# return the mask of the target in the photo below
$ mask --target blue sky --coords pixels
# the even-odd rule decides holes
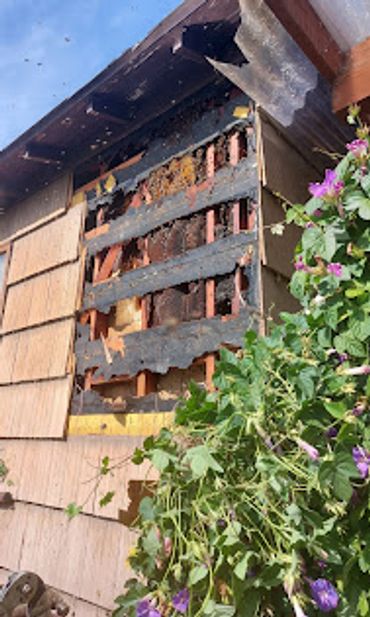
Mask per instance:
[[[142,39],[156,24],[181,3],[181,0],[0,0],[0,149],[2,149],[64,99],[70,96],[125,50]]]

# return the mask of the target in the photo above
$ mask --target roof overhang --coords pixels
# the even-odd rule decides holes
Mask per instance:
[[[46,185],[58,176],[88,160],[92,173],[99,174],[99,166],[105,155],[115,144],[196,92],[221,78],[203,57],[210,54],[214,58],[238,61],[239,51],[232,40],[239,23],[239,0],[186,0],[151,32],[142,42],[127,51],[69,99],[64,101],[7,147],[0,154],[0,207],[5,207],[26,197],[31,193]]]

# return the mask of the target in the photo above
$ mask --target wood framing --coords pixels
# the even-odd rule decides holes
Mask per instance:
[[[145,295],[152,292],[199,279],[205,279],[232,272],[238,263],[242,262],[246,255],[250,255],[257,240],[255,232],[241,232],[184,253],[179,257],[136,269],[123,275],[99,284],[86,285],[83,306],[83,310],[95,308],[103,312],[108,311],[111,306],[121,299]]]
[[[346,57],[345,63],[342,70],[338,75],[333,88],[333,109],[337,112],[344,110],[350,105],[354,103],[363,103],[370,95],[370,37],[351,48]],[[368,110],[368,103],[365,108],[366,113]]]
[[[165,374],[171,367],[186,368],[196,359],[207,353],[216,351],[223,345],[230,345],[237,348],[242,345],[244,334],[247,329],[258,329],[258,319],[256,311],[244,309],[237,318],[225,319],[219,316],[212,318],[183,323],[175,327],[167,326],[162,326],[129,334],[121,338],[120,345],[120,352],[110,348],[111,363],[107,363],[106,353],[101,340],[89,341],[84,337],[80,337],[76,342],[77,370],[80,375],[90,368],[96,368],[96,376],[103,375],[106,380],[118,375],[134,375],[145,369],[158,373]],[[109,338],[105,342],[108,349],[110,345]],[[114,346],[118,345],[115,340]]]
[[[87,244],[88,255],[93,255],[115,244],[122,243],[130,239],[141,237],[152,230],[172,221],[206,209],[225,201],[232,201],[240,199],[248,195],[252,195],[256,188],[256,160],[252,154],[233,168],[226,168],[219,171],[214,178],[208,180],[190,190],[184,191],[172,196],[167,197],[156,202],[129,209],[125,214],[97,229],[96,238],[89,233]]]

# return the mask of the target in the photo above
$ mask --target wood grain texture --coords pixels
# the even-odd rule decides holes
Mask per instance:
[[[39,226],[41,220],[55,216],[65,211],[71,198],[72,186],[72,179],[71,174],[66,174],[32,196],[13,205],[7,208],[3,216],[0,217],[0,242],[14,238],[29,231],[36,226]]]
[[[63,216],[14,241],[8,279],[8,285],[59,265],[77,260],[79,252],[79,242],[81,234],[82,216],[84,209],[84,204],[74,207]]]
[[[279,321],[279,314],[283,311],[294,312],[299,310],[300,306],[297,300],[290,294],[288,286],[289,284],[289,280],[275,271],[267,267],[262,267],[263,308],[265,316],[270,315],[274,321]]]
[[[271,233],[270,226],[277,223],[285,220],[285,213],[281,205],[281,201],[266,190],[262,188],[261,195],[261,209],[264,228],[263,233],[265,262],[268,267],[283,275],[285,278],[290,278],[294,271],[293,265],[294,257],[294,250],[302,234],[302,230],[298,227],[292,224],[286,226],[282,236],[275,235]]]
[[[66,377],[62,379],[34,383],[0,386],[0,399],[1,403],[0,414],[0,437],[47,438],[63,438],[67,417],[67,413],[72,387],[72,377]],[[24,469],[25,477],[29,479],[28,471]]]
[[[64,512],[31,504],[17,503],[14,510],[0,511],[0,527],[7,532],[0,535],[0,567],[10,570],[34,570],[47,584],[71,595],[106,608],[113,608],[114,600],[122,591],[125,580],[131,575],[127,563],[127,555],[133,540],[133,533],[119,523],[112,521],[107,524],[105,520],[82,514],[70,522]]]
[[[81,435],[97,435],[126,436],[136,437],[139,436],[149,436],[154,434],[158,434],[161,428],[171,426],[174,417],[172,412],[152,413],[139,414],[135,413],[123,414],[97,414],[80,416],[74,415],[69,417],[68,430],[68,434],[76,436]]]
[[[106,609],[82,600],[76,597],[62,592],[61,595],[70,609],[70,613],[71,617],[110,617],[111,613]],[[0,585],[5,585],[10,576],[13,572],[4,568],[0,568]],[[55,590],[59,592],[61,590]]]
[[[318,174],[290,143],[289,144],[279,132],[276,127],[266,120],[264,116],[260,114],[260,125],[258,149],[260,156],[259,164],[262,172],[262,185],[273,193],[279,193],[283,199],[293,202],[304,203],[309,198],[308,189],[308,183],[319,179]]]
[[[11,332],[65,317],[73,316],[76,309],[82,274],[82,268],[80,260],[44,273],[14,285],[9,288],[6,299],[2,328],[2,333]]]
[[[83,504],[83,512],[98,517],[117,520],[119,508],[125,510],[129,505],[129,482],[155,478],[155,474],[148,464],[138,466],[131,463],[130,459],[136,448],[141,446],[143,438],[139,436],[91,436],[69,437],[66,441],[46,440],[0,440],[0,455],[10,471],[9,476],[13,483],[10,490],[6,482],[0,483],[0,491],[11,490],[14,500],[37,504],[62,510],[71,502]],[[104,477],[97,490],[92,492],[96,475],[102,459],[107,455],[115,466],[122,462],[122,466],[117,466],[113,473]],[[103,508],[99,507],[99,500],[108,490],[116,493],[111,503]],[[146,420],[142,416],[141,423],[144,428]],[[32,469],[32,481],[28,471]],[[156,421],[159,427],[159,416]]]
[[[71,370],[71,355],[75,322],[73,318],[67,319],[16,333],[4,335],[0,342],[0,384],[7,384],[65,376]]]
[[[336,112],[343,110],[351,104],[362,102],[367,107],[364,100],[370,96],[370,88],[369,84],[370,70],[369,51],[370,53],[370,36],[368,38],[354,46],[350,49],[345,60],[342,70],[338,75],[333,90],[333,110]]]
[[[208,278],[232,272],[247,252],[248,247],[256,243],[256,233],[241,232],[200,247],[190,250],[175,258],[136,269],[121,276],[96,285],[86,285],[83,306],[83,310],[94,308],[104,312],[109,311],[111,306],[120,300],[131,297],[142,297],[149,293],[178,285],[184,283]]]

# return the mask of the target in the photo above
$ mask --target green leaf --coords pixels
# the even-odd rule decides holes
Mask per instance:
[[[72,519],[81,513],[83,508],[75,503],[76,502],[72,502],[67,505],[67,506],[64,511],[70,520]]]
[[[348,353],[355,357],[363,357],[365,354],[365,349],[364,345],[349,333],[344,333],[339,335],[334,338],[334,345],[336,349],[339,353]]]
[[[237,607],[238,612],[237,613],[238,617],[255,617],[259,614],[258,611],[260,603],[261,597],[260,591],[255,589],[249,589],[244,596],[242,605]]]
[[[208,574],[208,568],[203,564],[201,565],[196,566],[190,571],[189,576],[189,585],[192,586],[196,585],[199,582],[205,578]]]
[[[138,465],[142,464],[145,458],[144,453],[142,449],[136,448],[133,455],[131,459],[134,464]]]
[[[151,557],[156,557],[161,547],[161,544],[156,532],[152,527],[146,534],[143,538],[142,543],[144,551]]]
[[[254,553],[250,551],[248,551],[239,562],[235,567],[233,571],[234,571],[235,576],[241,580],[244,580],[249,567],[250,562],[254,555]]]
[[[350,453],[346,452],[339,452],[331,462],[325,462],[320,466],[319,473],[319,479],[320,483],[323,487],[330,485],[336,497],[341,500],[347,502],[350,500],[353,490],[350,478],[359,478],[359,474],[352,457]]]
[[[331,260],[335,253],[337,249],[337,246],[336,237],[333,229],[329,227],[329,228],[326,229],[325,234],[325,253],[323,256],[327,261],[331,261]]]
[[[144,521],[153,521],[155,518],[155,513],[153,505],[153,499],[150,497],[146,496],[140,501],[139,510],[140,515]]]
[[[360,568],[363,573],[369,573],[370,571],[370,546],[366,546],[361,552],[358,559],[358,563]]]
[[[370,609],[368,601],[366,592],[363,590],[361,593],[359,598],[357,607],[360,617],[368,617],[369,613],[370,613]]]
[[[348,210],[357,210],[360,217],[365,220],[370,220],[370,199],[367,198],[362,191],[356,190],[351,192],[346,196],[345,200],[345,204]]]
[[[209,469],[211,469],[216,472],[221,473],[223,472],[223,469],[209,451],[206,445],[200,445],[189,449],[184,458],[184,464],[190,464],[194,479],[199,479],[200,477],[205,476]]]
[[[337,419],[342,419],[347,411],[347,407],[345,403],[341,401],[337,402],[327,401],[328,402],[324,402],[324,406],[331,416]]]
[[[163,450],[159,449],[154,449],[151,455],[151,460],[153,465],[158,471],[163,472],[168,466],[170,462],[171,458],[169,454]]]
[[[367,199],[365,203],[365,200],[361,205],[358,213],[361,219],[362,218],[364,220],[370,220],[370,199]]]
[[[99,501],[99,503],[100,507],[104,507],[108,505],[113,499],[115,495],[115,492],[113,491],[108,491]]]
[[[315,383],[313,379],[316,375],[316,370],[312,367],[304,367],[300,372],[297,379],[297,383],[305,399],[309,399],[314,396],[315,388]]]
[[[110,459],[109,456],[106,456],[102,458],[100,469],[100,473],[103,475],[107,475],[108,474],[110,470],[109,467],[110,463]]]

